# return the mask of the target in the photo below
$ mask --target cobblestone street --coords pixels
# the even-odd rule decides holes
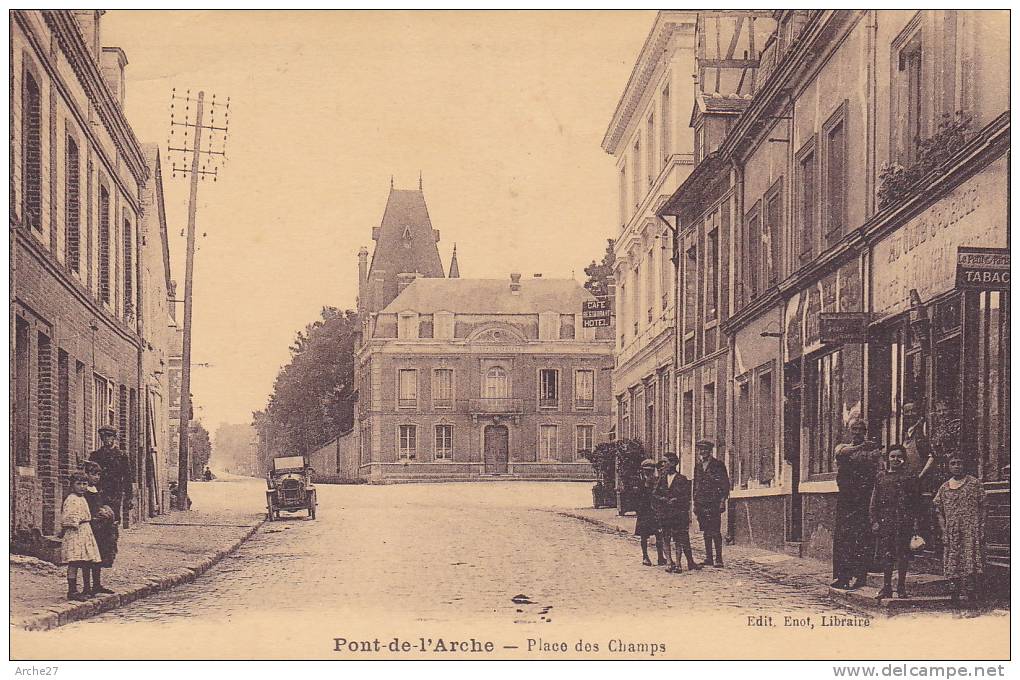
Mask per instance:
[[[300,516],[265,524],[253,538],[192,584],[161,593],[91,619],[45,633],[20,633],[19,650],[46,648],[72,657],[145,655],[165,658],[252,657],[374,658],[396,654],[364,654],[335,650],[334,638],[391,640],[395,636],[471,635],[493,640],[501,657],[524,656],[529,639],[573,644],[589,629],[605,645],[605,630],[635,641],[690,640],[699,646],[671,644],[666,657],[705,657],[725,648],[732,657],[745,653],[725,643],[728,632],[747,638],[749,617],[772,614],[775,628],[762,627],[760,639],[792,642],[808,634],[813,642],[824,643],[834,631],[820,629],[822,615],[839,614],[864,619],[828,601],[817,587],[798,587],[771,582],[731,561],[726,568],[674,575],[641,565],[638,542],[614,530],[557,514],[583,507],[590,496],[588,484],[478,483],[375,486],[321,486],[317,521]],[[783,626],[785,616],[800,620],[810,616],[815,629]],[[130,634],[132,650],[117,646]]]

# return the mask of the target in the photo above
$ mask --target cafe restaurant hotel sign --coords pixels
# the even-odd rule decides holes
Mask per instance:
[[[582,328],[609,327],[611,324],[611,317],[612,313],[608,297],[601,297],[596,299],[583,301],[582,312]]]
[[[956,285],[957,289],[1008,291],[1010,282],[1010,257],[1008,249],[1000,248],[984,248],[959,246],[957,254],[957,270]]]

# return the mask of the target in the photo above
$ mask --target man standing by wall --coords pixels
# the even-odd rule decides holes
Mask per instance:
[[[730,487],[730,482],[725,464],[713,456],[714,442],[703,440],[695,444],[697,460],[695,465],[693,487],[693,505],[704,539],[706,555],[705,565],[723,568],[722,549],[721,516],[725,509]]]
[[[98,463],[102,470],[99,487],[104,503],[112,508],[117,523],[121,523],[121,517],[133,508],[132,487],[133,481],[130,460],[126,454],[116,446],[117,430],[110,426],[101,426],[98,431],[102,446],[90,455],[89,460]]]
[[[851,442],[837,445],[835,449],[838,492],[833,532],[833,574],[835,581],[830,585],[835,588],[854,589],[865,586],[869,559],[867,555],[871,535],[869,521],[869,504],[875,480],[877,459],[881,444],[867,440],[867,426],[861,419],[854,419],[849,426]]]

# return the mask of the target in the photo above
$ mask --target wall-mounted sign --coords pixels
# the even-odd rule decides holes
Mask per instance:
[[[867,332],[870,319],[870,315],[864,312],[821,312],[819,316],[819,334],[821,342],[827,344],[840,344],[867,343]]]
[[[1010,282],[1010,257],[1009,250],[1004,248],[988,248],[959,246],[957,250],[957,264],[956,287],[960,289],[970,289],[1008,291]]]
[[[609,297],[601,297],[596,299],[583,301],[582,306],[582,328],[605,327],[610,327],[612,320],[612,313]]]

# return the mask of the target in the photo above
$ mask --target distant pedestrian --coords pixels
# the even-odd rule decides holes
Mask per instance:
[[[650,459],[646,459],[641,464],[641,478],[642,484],[637,493],[637,517],[634,535],[640,537],[643,558],[642,563],[646,566],[652,566],[648,551],[648,540],[650,536],[655,536],[657,555],[657,564],[661,566],[667,563],[663,553],[662,537],[652,505],[652,496],[657,482],[656,463]]]
[[[653,495],[653,506],[663,541],[663,548],[668,564],[666,571],[672,573],[682,573],[680,562],[682,552],[691,571],[702,567],[694,562],[689,537],[691,497],[691,481],[677,470],[679,460],[675,453],[667,453],[664,457],[664,471],[657,481]],[[676,560],[674,561],[671,549],[671,541],[676,547]]]
[[[725,464],[713,456],[714,442],[703,440],[695,444],[697,460],[695,466],[693,488],[693,505],[704,540],[706,556],[704,565],[723,568],[721,522],[721,515],[725,511],[730,489],[730,482]]]
[[[105,503],[113,510],[116,522],[120,523],[122,518],[133,506],[132,499],[133,475],[129,457],[116,444],[117,430],[110,426],[102,426],[98,430],[102,446],[90,455],[89,460],[98,463],[103,471],[99,489]]]
[[[896,597],[907,598],[906,581],[910,555],[910,543],[916,528],[916,519],[920,501],[920,485],[915,472],[906,464],[906,452],[902,445],[892,445],[887,452],[888,469],[878,474],[871,498],[869,512],[871,527],[876,539],[876,560],[883,569],[884,583],[876,599],[892,597],[892,574],[894,567],[898,570],[897,578]]]
[[[169,483],[169,493],[171,501],[171,505],[174,509],[178,509],[178,500],[179,492],[178,483],[174,481]],[[191,509],[192,503],[189,495],[187,498],[187,509]]]
[[[91,568],[94,564],[101,562],[100,552],[91,529],[91,516],[85,494],[88,478],[83,472],[75,472],[71,479],[71,491],[63,503],[61,521],[63,532],[61,550],[62,561],[67,564],[68,600],[83,601],[89,599]],[[77,590],[77,574],[79,570],[82,575],[82,592]]]
[[[209,482],[214,478],[213,474],[208,466],[206,466],[203,473],[203,477],[204,481]]]
[[[835,580],[830,587],[844,589],[855,589],[865,586],[869,562],[868,555],[870,540],[869,506],[877,468],[878,452],[882,448],[880,443],[867,439],[867,426],[861,419],[854,419],[849,426],[851,442],[837,445],[834,452],[837,469],[836,481],[838,490],[833,530],[833,575]]]
[[[949,462],[950,479],[941,486],[936,494],[934,501],[943,536],[943,575],[952,580],[954,599],[959,599],[962,590],[973,600],[980,599],[980,577],[984,570],[985,493],[981,482],[974,477],[964,473],[964,459],[959,455],[953,455]]]
[[[114,520],[114,515],[112,509],[104,503],[98,488],[102,473],[100,466],[93,461],[86,461],[83,466],[89,481],[89,485],[86,489],[85,497],[92,516],[91,525],[94,536],[100,552],[101,563],[91,566],[91,594],[111,594],[114,592],[102,586],[101,573],[102,568],[112,568],[118,550],[119,532],[119,527]]]

